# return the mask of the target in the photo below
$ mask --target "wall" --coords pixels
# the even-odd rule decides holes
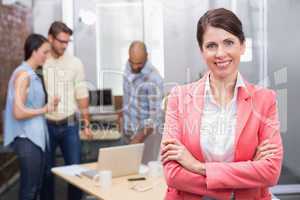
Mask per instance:
[[[199,78],[199,73],[205,68],[200,53],[196,38],[196,28],[197,22],[200,16],[207,10],[208,6],[208,1],[201,1],[201,5],[197,0],[186,1],[176,0],[164,0],[163,3],[164,21],[164,25],[165,67],[165,83],[175,83],[181,84],[195,80]]]
[[[75,55],[77,55],[82,61],[85,67],[86,77],[89,82],[93,85],[97,85],[97,79],[96,72],[97,74],[96,55],[96,30],[95,26],[87,26],[79,20],[79,11],[80,9],[87,10],[91,10],[95,12],[95,9],[96,1],[92,0],[91,1],[79,0],[74,0],[74,37],[75,35],[74,47]]]
[[[61,1],[63,0],[3,0],[2,3],[5,4],[18,4],[28,8],[32,8],[33,22],[33,31],[40,34],[47,36],[49,26],[53,21],[62,19],[62,10]]]
[[[207,1],[202,1],[200,5],[198,0],[185,1],[179,0],[167,0],[162,1],[163,9],[163,22],[164,40],[165,78],[165,83],[170,83],[177,82],[179,85],[193,80],[198,79],[199,73],[203,70],[204,66],[201,61],[200,52],[196,40],[196,24],[199,17],[203,14],[207,7]],[[95,27],[87,26],[80,22],[78,12],[79,9],[95,11],[94,10],[97,1],[93,1],[75,0],[75,20],[75,54],[81,58],[86,67],[87,78],[92,84],[96,85],[97,82],[96,77],[96,68]],[[127,2],[120,0],[108,1],[111,2]],[[103,0],[97,2],[109,2]],[[127,1],[131,3],[135,1]]]
[[[47,36],[49,27],[53,21],[60,20],[62,19],[62,12],[61,1],[63,0],[35,0],[33,4],[32,3],[33,9],[33,26],[34,32]]]
[[[299,38],[300,32],[300,20],[299,22],[300,14],[299,12],[300,8],[300,1],[296,0],[280,1],[282,0],[273,0],[268,2],[268,20],[269,18],[268,33],[269,43],[268,50],[269,76],[271,79],[271,87],[277,90],[278,93],[281,118],[282,134],[285,152],[284,165],[298,176],[300,176],[300,150],[299,146],[300,138],[300,124],[299,126],[300,115],[299,98],[300,100],[299,83],[299,79],[300,71],[299,64],[300,42]],[[287,94],[287,98],[283,97],[286,92]]]
[[[31,10],[18,6],[13,5],[9,6],[4,5],[0,5],[0,68],[0,134],[2,133],[3,121],[3,117],[2,113],[5,107],[6,98],[8,82],[11,75],[14,69],[22,62],[23,58],[23,45],[27,36],[32,32],[32,19]]]
[[[195,0],[184,1],[180,0],[161,0],[163,11],[164,66],[164,73],[166,88],[167,92],[175,83],[181,84],[193,81],[199,79],[199,75],[205,68],[196,39],[196,27],[199,17],[203,15],[206,10],[211,7],[222,7],[231,8],[232,4],[230,0],[223,1],[205,0],[201,1]],[[79,9],[94,11],[97,3],[131,2],[139,2],[139,0],[113,0],[109,1],[105,0],[93,1],[75,0],[74,6],[75,10],[74,16],[75,28],[75,54],[81,58],[86,67],[87,78],[93,85],[97,85],[96,74],[96,69],[95,26],[87,26],[79,21]],[[261,56],[259,53],[262,46],[260,35],[258,34],[262,25],[259,16],[259,6],[261,1],[257,0],[255,1],[245,0],[236,4],[237,8],[237,13],[241,18],[244,25],[246,36],[253,38],[253,60],[250,62],[242,63],[240,68],[244,76],[250,81],[255,83],[259,82]],[[127,30],[121,30],[125,34]]]

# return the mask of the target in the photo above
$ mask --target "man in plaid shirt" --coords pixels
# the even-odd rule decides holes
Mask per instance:
[[[123,139],[125,144],[141,143],[145,141],[145,147],[143,161],[145,163],[151,160],[156,160],[158,155],[161,137],[160,131],[162,123],[163,113],[161,107],[163,96],[163,80],[156,68],[151,63],[147,58],[147,50],[145,44],[140,41],[133,41],[129,48],[129,58],[125,69],[123,83],[123,122],[124,126],[123,129],[124,135]]]

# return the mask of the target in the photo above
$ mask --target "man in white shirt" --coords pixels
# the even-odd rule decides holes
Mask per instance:
[[[55,153],[58,145],[60,148],[66,165],[76,164],[80,164],[80,148],[79,125],[78,117],[76,114],[79,108],[81,115],[81,120],[83,121],[84,129],[84,133],[87,137],[91,137],[92,135],[89,128],[89,117],[88,108],[89,102],[88,91],[85,82],[85,78],[84,67],[80,60],[76,57],[67,53],[66,49],[73,33],[73,31],[62,22],[53,22],[48,33],[48,39],[51,45],[51,57],[47,59],[46,63],[43,67],[43,74],[46,91],[49,99],[55,96],[60,97],[60,103],[57,110],[55,112],[47,113],[46,115],[50,141],[50,149],[47,154],[47,168],[41,195],[41,199],[46,200],[54,200],[54,185],[53,176],[51,173],[51,169],[55,164]],[[80,190],[70,184],[68,187],[68,199],[77,200],[81,199],[82,194]]]

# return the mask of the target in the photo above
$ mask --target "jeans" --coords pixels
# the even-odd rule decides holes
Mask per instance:
[[[20,167],[20,181],[19,200],[33,200],[37,199],[37,197],[41,188],[41,185],[44,172],[45,164],[45,155],[41,148],[36,145],[27,138],[23,138],[17,137],[13,143],[13,148],[19,159]]]
[[[81,158],[81,146],[79,134],[79,122],[75,121],[77,122],[72,123],[68,123],[60,125],[55,125],[48,122],[48,127],[50,143],[50,151],[46,153],[47,162],[46,167],[46,171],[41,194],[42,200],[54,200],[54,190],[55,192],[54,183],[54,178],[51,172],[51,168],[55,166],[55,161],[56,149],[58,145],[61,150],[65,163],[65,165],[80,164]],[[68,200],[80,200],[82,196],[81,190],[70,184],[68,186]]]

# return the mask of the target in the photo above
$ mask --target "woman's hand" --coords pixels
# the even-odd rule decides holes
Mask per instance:
[[[57,110],[57,107],[60,101],[60,97],[56,96],[55,96],[52,98],[51,99],[45,107],[46,108],[46,112],[52,112]]]
[[[163,146],[161,152],[161,160],[164,164],[169,161],[176,161],[180,164],[186,169],[192,172],[197,173],[203,175],[205,175],[205,165],[193,157],[193,155],[187,150],[185,146],[181,144],[178,140],[174,139],[168,139],[162,142]]]
[[[85,128],[84,126],[83,133],[88,140],[92,140],[93,138],[93,134],[89,126],[86,126]]]
[[[277,146],[274,144],[270,144],[270,141],[267,139],[263,141],[257,148],[255,156],[253,160],[256,161],[265,159],[274,155],[277,151]]]

